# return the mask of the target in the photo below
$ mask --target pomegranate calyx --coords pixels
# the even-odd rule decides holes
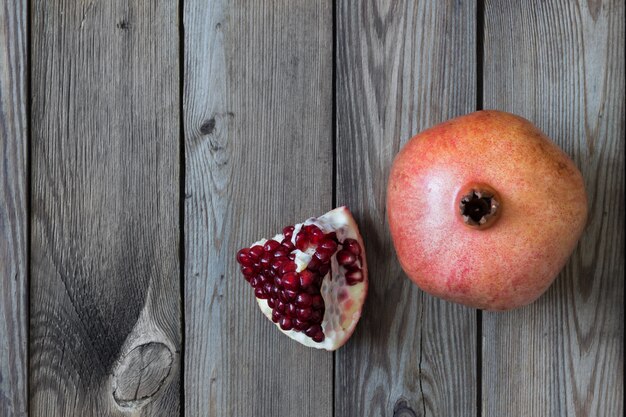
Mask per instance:
[[[466,189],[461,194],[459,205],[459,213],[463,221],[466,226],[482,230],[486,229],[494,224],[500,213],[500,200],[499,196],[495,190],[488,186],[482,185],[475,185],[464,188]]]

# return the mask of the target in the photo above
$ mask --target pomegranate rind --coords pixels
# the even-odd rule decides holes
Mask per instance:
[[[268,304],[267,300],[255,298],[263,314],[283,333],[292,339],[308,347],[333,351],[344,345],[353,333],[361,316],[362,309],[368,290],[368,270],[364,244],[356,223],[348,207],[343,206],[332,210],[320,217],[308,219],[300,224],[296,224],[292,238],[294,245],[296,236],[303,225],[316,224],[324,233],[335,232],[340,243],[349,238],[357,241],[361,248],[361,269],[363,276],[363,281],[350,285],[346,282],[345,273],[345,268],[339,265],[335,253],[331,258],[331,268],[329,272],[323,279],[321,287],[321,294],[325,304],[325,312],[321,325],[326,338],[321,342],[316,342],[302,332],[291,330],[286,331],[280,328],[279,324],[272,321],[272,309]],[[296,250],[296,258],[297,272],[304,271],[310,259],[310,254]],[[280,233],[271,239],[281,241],[284,236]],[[250,246],[266,244],[267,239],[263,239]]]

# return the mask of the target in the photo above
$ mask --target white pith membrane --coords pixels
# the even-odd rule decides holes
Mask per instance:
[[[361,311],[367,292],[368,284],[367,265],[364,245],[356,223],[349,210],[345,207],[339,207],[317,218],[311,218],[299,224],[295,224],[291,242],[295,245],[297,235],[305,225],[316,225],[324,234],[335,232],[339,246],[330,259],[330,271],[323,277],[320,292],[325,304],[325,309],[321,325],[325,337],[323,341],[316,342],[302,331],[290,330],[283,330],[279,324],[272,321],[272,310],[266,299],[255,298],[263,314],[283,333],[294,340],[306,346],[332,351],[342,346],[352,334],[361,315]],[[358,241],[361,251],[360,257],[352,267],[359,266],[363,277],[361,282],[348,284],[345,275],[348,269],[337,262],[337,254],[346,238]],[[295,257],[294,261],[297,267],[296,272],[300,273],[306,269],[317,247],[313,246],[303,251],[294,248]],[[284,239],[284,234],[278,234],[271,239],[280,242]],[[263,239],[249,246],[258,245],[263,246],[268,240]]]

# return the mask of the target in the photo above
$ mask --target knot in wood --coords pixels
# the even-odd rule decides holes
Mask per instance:
[[[121,19],[116,25],[117,28],[125,31],[130,29],[130,24],[128,20],[124,19]]]
[[[207,120],[200,126],[199,130],[201,134],[205,135],[209,135],[212,134],[215,129],[216,124],[216,120],[215,118],[211,118]]]
[[[113,396],[117,404],[122,407],[133,408],[138,408],[149,402],[160,389],[168,376],[170,372],[173,360],[173,355],[171,351],[165,344],[157,342],[149,342],[135,347],[122,357],[113,374]]]
[[[399,399],[394,406],[393,417],[417,417],[416,413],[410,406],[405,399]]]

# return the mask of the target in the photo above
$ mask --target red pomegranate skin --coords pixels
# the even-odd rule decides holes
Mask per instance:
[[[398,154],[391,169],[387,193],[387,206],[390,231],[399,261],[406,274],[423,290],[438,297],[475,308],[498,311],[511,309],[530,304],[546,291],[567,261],[583,231],[587,215],[587,199],[582,176],[568,156],[527,120],[509,113],[490,110],[476,112],[444,122],[413,137]],[[467,184],[487,184],[499,194],[498,216],[490,226],[484,229],[472,228],[465,224],[460,214],[459,203]]]

